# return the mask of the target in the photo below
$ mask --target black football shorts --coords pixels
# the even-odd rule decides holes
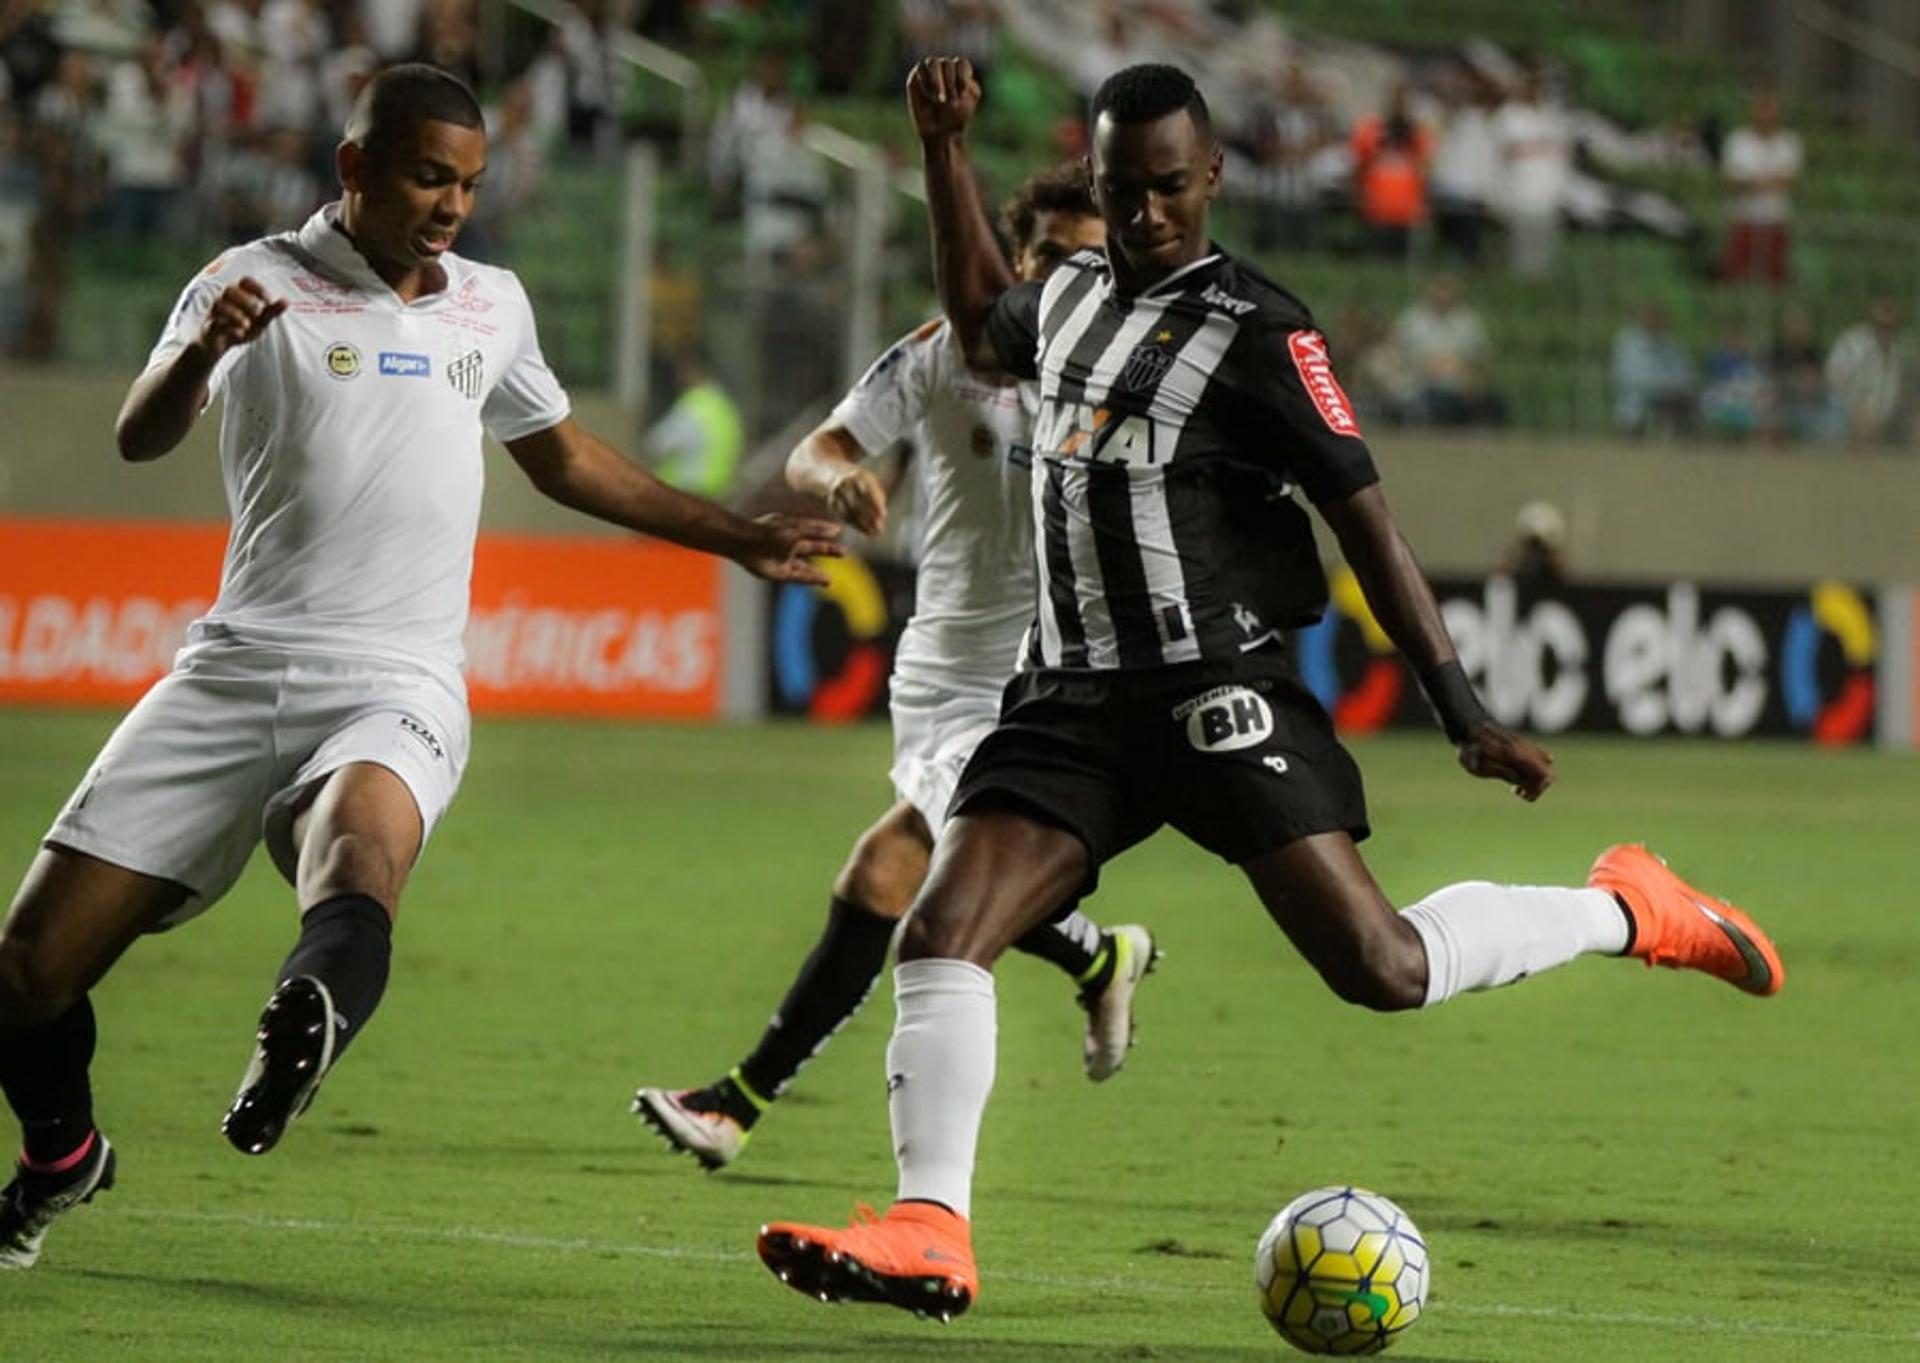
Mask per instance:
[[[1016,674],[1003,693],[1000,723],[978,746],[958,784],[949,814],[1004,803],[1075,834],[1087,847],[1092,865],[1084,892],[1091,892],[1101,864],[1167,824],[1234,865],[1308,835],[1345,830],[1358,842],[1370,832],[1358,767],[1339,743],[1328,714],[1300,680],[1289,651],[1271,646],[1236,660],[1110,671],[1040,669]]]

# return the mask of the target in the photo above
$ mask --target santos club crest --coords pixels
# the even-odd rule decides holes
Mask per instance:
[[[455,390],[468,399],[475,400],[479,398],[482,386],[484,359],[483,353],[476,349],[464,353],[447,365],[446,372],[448,380]]]

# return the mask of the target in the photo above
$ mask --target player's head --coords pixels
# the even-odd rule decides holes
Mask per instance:
[[[451,245],[473,207],[478,180],[486,165],[486,135],[481,109],[471,90],[454,76],[428,65],[409,63],[385,68],[365,83],[354,104],[335,160],[344,190],[344,224],[360,250],[381,274],[416,271],[430,265]]]
[[[1090,103],[1093,192],[1108,230],[1110,254],[1135,280],[1150,281],[1202,257],[1208,250],[1207,212],[1220,187],[1222,158],[1205,100],[1189,75],[1165,64],[1139,64],[1117,72],[1102,83]]]
[[[1012,248],[1015,274],[1022,280],[1042,280],[1070,256],[1081,250],[1102,248],[1106,239],[1105,225],[1094,202],[1085,165],[1075,161],[1037,172],[1024,181],[1002,210],[1002,223]]]

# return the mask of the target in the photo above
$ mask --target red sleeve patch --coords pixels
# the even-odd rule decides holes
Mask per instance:
[[[1337,435],[1359,438],[1362,434],[1352,404],[1335,378],[1328,354],[1325,338],[1317,331],[1299,330],[1289,334],[1288,348],[1304,388],[1329,429]]]

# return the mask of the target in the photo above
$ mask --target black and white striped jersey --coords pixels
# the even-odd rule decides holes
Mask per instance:
[[[1296,486],[1315,502],[1336,501],[1378,480],[1352,408],[1334,376],[1323,339],[1303,304],[1244,263],[1217,251],[1131,297],[1116,295],[1105,255],[1089,250],[1069,259],[1043,284],[1019,284],[999,298],[988,319],[988,336],[1007,371],[1041,383],[1032,462],[1038,606],[1022,655],[1026,667],[1085,669],[1130,668],[1235,656],[1321,616],[1328,590],[1307,514],[1291,495]]]

